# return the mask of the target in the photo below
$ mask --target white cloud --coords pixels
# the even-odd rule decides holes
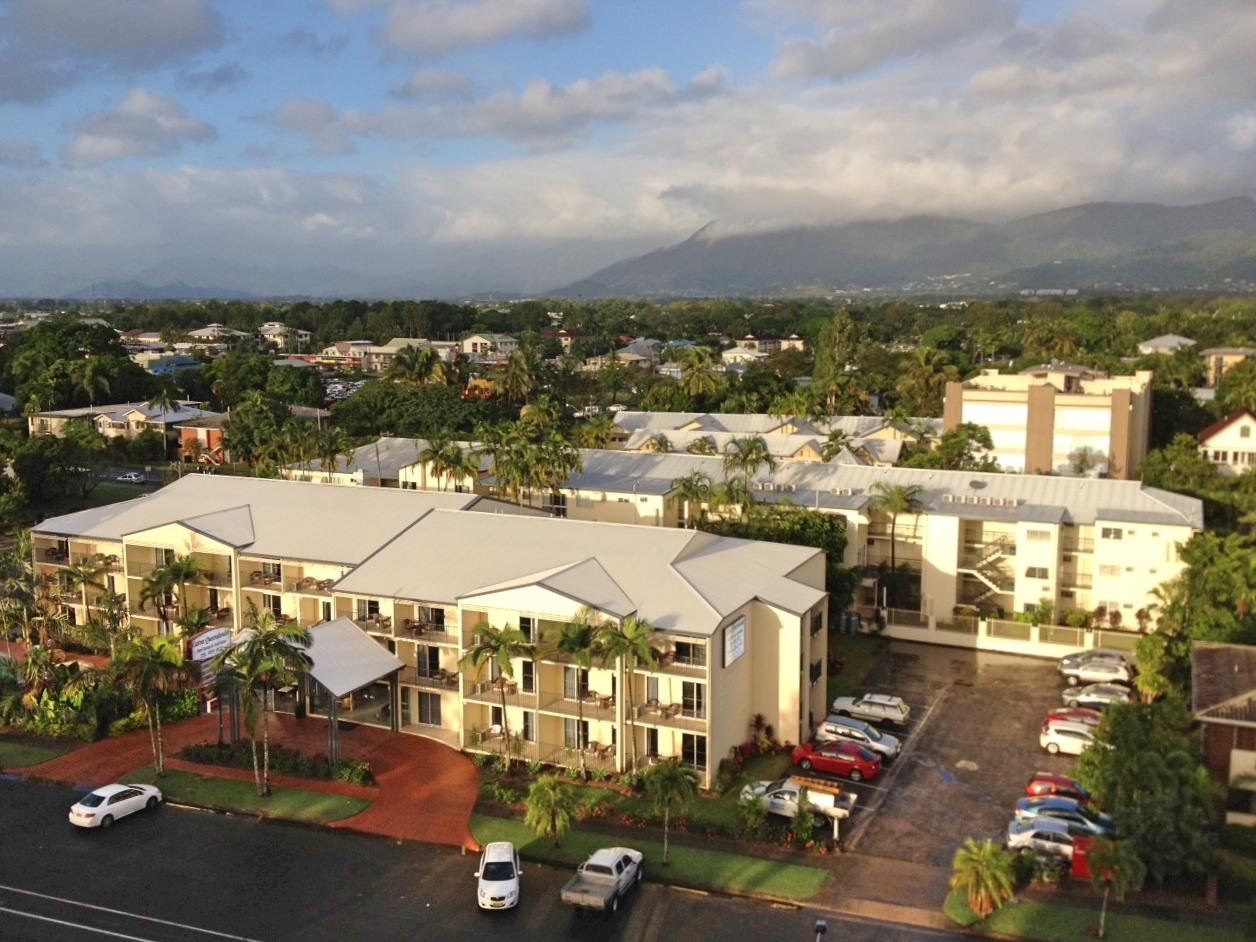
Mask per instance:
[[[46,166],[40,147],[35,141],[27,139],[0,139],[0,167],[35,168]]]
[[[415,71],[406,82],[391,87],[390,92],[394,97],[406,99],[468,99],[474,91],[474,84],[470,77],[462,73],[438,68],[422,68]]]
[[[62,158],[67,165],[79,167],[96,165],[113,160],[130,157],[164,155],[178,151],[184,143],[209,141],[217,137],[213,127],[188,115],[176,101],[135,87],[113,111],[88,115],[78,125],[79,134],[63,149]]]
[[[179,82],[183,87],[208,92],[214,92],[233,87],[242,83],[248,79],[250,73],[237,62],[227,62],[210,69],[190,70],[180,73],[178,77]]]
[[[372,6],[387,5],[386,23],[381,32],[381,39],[386,45],[403,51],[430,56],[440,56],[463,48],[489,46],[508,39],[522,38],[537,40],[578,32],[588,26],[589,14],[587,0],[329,0],[332,7],[343,13],[354,13]]]
[[[1224,125],[1227,139],[1231,147],[1238,151],[1248,152],[1256,148],[1256,113],[1249,112],[1244,114],[1234,115],[1227,119]]]

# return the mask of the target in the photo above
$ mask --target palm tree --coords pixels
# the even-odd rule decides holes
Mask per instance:
[[[923,488],[918,485],[887,484],[883,482],[877,482],[871,489],[873,496],[868,506],[871,511],[885,514],[890,517],[891,525],[890,532],[891,572],[896,574],[896,530],[898,517],[903,514],[918,516],[925,508],[922,500]]]
[[[725,448],[724,467],[725,474],[740,473],[748,490],[751,476],[761,467],[766,467],[770,471],[776,470],[777,464],[765,439],[761,435],[730,440]]]
[[[387,376],[391,379],[397,379],[415,387],[431,383],[445,384],[448,377],[447,365],[436,350],[430,347],[406,346],[398,351],[389,366]]]
[[[1105,939],[1106,919],[1109,895],[1113,891],[1118,901],[1122,901],[1127,893],[1141,888],[1146,877],[1146,867],[1128,843],[1119,843],[1102,838],[1095,838],[1087,853],[1087,862],[1091,873],[1092,887],[1098,891],[1102,886],[1103,892],[1098,938]]]
[[[165,566],[171,584],[178,587],[178,597],[180,609],[180,620],[186,620],[188,613],[188,607],[186,591],[188,583],[202,583],[207,577],[203,566],[195,556],[189,554],[177,556]]]
[[[825,442],[821,445],[820,452],[822,460],[826,462],[832,461],[841,451],[850,447],[853,441],[852,437],[847,433],[839,429],[831,429],[828,434]]]
[[[107,648],[111,658],[115,657],[120,643],[132,640],[134,633],[124,595],[107,590],[96,599],[96,610],[81,634],[94,647],[98,649]]]
[[[667,434],[663,432],[659,432],[652,436],[643,444],[642,450],[657,453],[670,453],[673,449],[671,441]]]
[[[697,796],[699,781],[696,770],[674,759],[653,765],[643,775],[645,789],[656,810],[662,810],[664,817],[663,862],[667,864],[669,840],[670,813],[673,808],[683,808]]]
[[[600,413],[588,421],[576,427],[573,434],[577,443],[582,447],[596,449],[605,449],[610,442],[614,434],[616,426],[613,419],[609,413]]]
[[[952,873],[949,883],[951,889],[963,893],[971,910],[980,918],[986,918],[1012,896],[1014,888],[1014,872],[1012,855],[989,839],[979,843],[970,837],[955,852],[952,863]]]
[[[147,716],[155,767],[158,776],[165,776],[164,747],[161,717],[161,700],[168,694],[182,687],[196,678],[196,662],[185,662],[180,640],[166,636],[159,636],[126,643],[113,663],[119,679],[130,688],[143,705]]]
[[[524,824],[541,837],[553,836],[555,846],[559,846],[560,838],[570,827],[576,816],[579,806],[579,797],[574,788],[558,780],[556,776],[546,775],[536,779],[529,788]]]
[[[159,566],[141,580],[140,609],[144,610],[150,602],[157,613],[159,621],[163,629],[162,634],[169,634],[169,599],[174,586],[174,581],[170,570],[164,566]]]
[[[109,395],[110,391],[110,385],[106,374],[102,367],[102,361],[89,356],[80,363],[78,374],[78,386],[88,397],[90,406],[94,408],[97,394]]]
[[[524,404],[533,391],[540,386],[540,366],[535,349],[520,347],[510,354],[501,372],[500,385],[508,401],[518,405]]]
[[[88,606],[87,591],[89,587],[100,589],[106,588],[99,580],[105,569],[100,563],[87,559],[67,566],[63,571],[67,588],[79,588],[85,619],[88,613]]]
[[[531,657],[534,652],[525,635],[516,627],[508,625],[499,629],[486,622],[480,622],[472,628],[473,634],[478,640],[463,656],[460,662],[461,666],[475,669],[478,680],[485,664],[495,665],[503,681],[500,686],[503,731],[502,740],[502,753],[504,758],[508,756],[508,747],[510,736],[505,682],[514,678],[514,658]]]
[[[657,658],[657,653],[650,642],[655,629],[649,622],[631,615],[617,623],[609,622],[600,627],[599,643],[603,666],[616,662],[621,675],[619,688],[625,692],[629,728],[631,743],[632,767],[636,769],[638,760],[635,730],[634,684],[633,669],[639,665],[653,668]]]
[[[309,670],[313,663],[307,651],[312,640],[309,630],[294,622],[280,624],[270,609],[259,610],[251,603],[245,622],[249,630],[241,635],[242,640],[216,657],[212,663],[216,674],[226,686],[236,688],[244,693],[245,717],[249,731],[258,797],[270,795],[269,764],[269,738],[270,690],[295,683],[297,673]],[[262,730],[263,750],[259,768],[256,731],[259,720]]]
[[[941,413],[946,384],[960,379],[960,374],[947,352],[929,347],[921,347],[916,352],[914,359],[907,365],[905,375],[895,390],[914,415],[937,415]]]
[[[685,450],[690,454],[704,456],[713,456],[718,453],[718,449],[713,438],[708,435],[703,435],[691,441]]]
[[[174,411],[178,404],[176,396],[176,391],[170,382],[162,382],[146,403],[147,407],[166,413]]]
[[[331,474],[337,469],[337,459],[342,456],[346,457],[346,470],[350,470],[353,466],[353,451],[343,430],[336,427],[325,429],[320,435],[317,450],[317,454],[326,481],[331,482]]]
[[[680,360],[683,367],[679,382],[681,390],[692,399],[698,400],[713,396],[719,389],[720,381],[713,369],[713,358],[708,348],[695,346],[687,348],[681,353]]]
[[[594,657],[599,654],[600,636],[596,613],[584,608],[572,622],[562,625],[554,637],[547,639],[552,653],[564,656],[573,662],[578,671],[588,671],[591,667]],[[584,694],[577,683],[577,731],[584,731],[583,713]],[[587,773],[584,743],[580,742],[578,751],[581,779],[587,778]]]
[[[691,524],[696,525],[696,518],[692,513],[691,507],[697,505],[701,514],[701,505],[710,502],[712,497],[713,481],[709,474],[701,471],[694,471],[673,481],[674,499],[682,503],[683,509],[683,517],[685,528],[691,528]]]

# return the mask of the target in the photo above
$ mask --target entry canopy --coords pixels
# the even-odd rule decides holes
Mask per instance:
[[[375,681],[386,678],[404,666],[402,662],[364,632],[348,618],[340,618],[310,627],[311,644],[307,652],[313,662],[309,674],[335,697],[343,697]]]

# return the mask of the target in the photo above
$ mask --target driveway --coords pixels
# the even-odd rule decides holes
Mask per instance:
[[[1053,661],[893,641],[868,679],[868,690],[902,695],[914,708],[905,751],[880,787],[880,804],[852,841],[857,852],[948,868],[955,849],[968,836],[1000,838],[1029,777],[1038,769],[1070,774],[1076,758],[1048,755],[1037,745],[1042,719],[1049,708],[1059,704],[1062,686]]]
[[[432,740],[371,727],[341,723],[341,747],[343,756],[369,759],[379,787],[366,789],[341,783],[313,782],[287,776],[272,776],[276,784],[369,797],[372,805],[358,815],[333,823],[334,827],[395,838],[478,849],[470,833],[469,819],[478,795],[478,776],[472,763],[458,752]],[[119,780],[133,770],[153,763],[147,729],[90,744],[25,771],[29,776],[72,785],[92,786]],[[271,740],[311,755],[327,752],[327,726],[325,720],[309,717],[298,719],[285,713],[271,716]],[[173,757],[186,745],[217,740],[217,717],[208,715],[166,726],[164,742],[172,766],[203,774],[215,774],[214,767],[180,763]],[[251,772],[242,776],[232,771],[223,773],[224,777],[251,777]]]

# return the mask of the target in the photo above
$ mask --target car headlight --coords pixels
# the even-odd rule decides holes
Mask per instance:
[[[506,897],[508,901],[512,901],[516,898],[518,894],[518,890],[512,890],[508,892]]]

